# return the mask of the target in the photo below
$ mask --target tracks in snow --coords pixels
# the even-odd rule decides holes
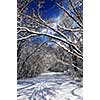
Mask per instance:
[[[62,73],[46,73],[39,76],[40,77],[35,77],[30,79],[24,80],[18,80],[17,87],[18,85],[17,90],[17,100],[83,100],[82,97],[82,90],[81,83],[79,82],[77,82],[73,80],[68,76],[67,76]]]

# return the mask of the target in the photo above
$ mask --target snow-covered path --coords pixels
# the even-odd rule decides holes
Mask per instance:
[[[25,80],[18,80],[17,87],[17,100],[83,100],[82,97],[82,87],[80,82],[77,82],[73,80],[68,76],[67,76],[62,73],[45,73],[41,75],[40,76]]]

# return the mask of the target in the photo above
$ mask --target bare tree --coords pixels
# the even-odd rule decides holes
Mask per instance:
[[[38,0],[38,4],[37,14],[34,10],[29,14],[26,13],[27,9],[27,5],[33,0],[28,0],[24,2],[23,0],[22,0],[23,2],[18,3],[18,10],[17,19],[18,17],[17,24],[17,34],[18,38],[17,41],[18,46],[17,57],[19,66],[21,66],[22,67],[18,67],[18,72],[19,74],[22,72],[22,76],[29,72],[22,71],[24,68],[25,64],[25,63],[29,58],[31,56],[42,46],[43,46],[44,43],[39,46],[40,47],[35,46],[35,52],[34,50],[30,50],[31,53],[27,55],[26,56],[24,60],[23,62],[22,60],[22,64],[19,64],[22,51],[21,50],[28,46],[25,44],[33,44],[32,42],[32,38],[42,36],[46,36],[50,39],[49,40],[48,42],[52,42],[56,45],[64,50],[68,53],[68,57],[69,61],[67,62],[66,60],[62,59],[58,59],[60,63],[66,64],[70,66],[69,70],[70,69],[76,71],[82,75],[82,71],[83,71],[82,67],[83,55],[83,22],[82,15],[83,13],[78,8],[78,7],[83,5],[81,0],[68,0],[69,4],[67,5],[69,5],[68,9],[65,7],[63,3],[56,2],[56,4],[62,11],[63,12],[59,19],[59,21],[53,22],[50,20],[45,20],[40,16],[42,16],[40,10],[42,6],[45,1],[41,0]],[[73,13],[73,14],[70,13],[74,12]],[[45,31],[42,30],[46,29],[45,30]],[[55,23],[55,28],[54,26]],[[38,58],[37,60],[39,60]],[[78,63],[79,62],[81,63]]]

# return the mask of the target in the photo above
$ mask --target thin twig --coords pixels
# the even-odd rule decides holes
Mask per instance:
[[[58,6],[63,10],[64,10],[65,13],[71,18],[82,28],[84,27],[71,15],[64,7],[57,3]]]

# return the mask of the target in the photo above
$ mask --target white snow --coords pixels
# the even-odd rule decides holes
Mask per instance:
[[[40,76],[25,80],[18,80],[17,91],[17,97],[18,99],[16,100],[82,100],[82,87],[79,86],[79,84],[82,84],[73,80],[68,76],[64,75],[63,73],[49,72],[48,73],[44,73],[40,75]]]

